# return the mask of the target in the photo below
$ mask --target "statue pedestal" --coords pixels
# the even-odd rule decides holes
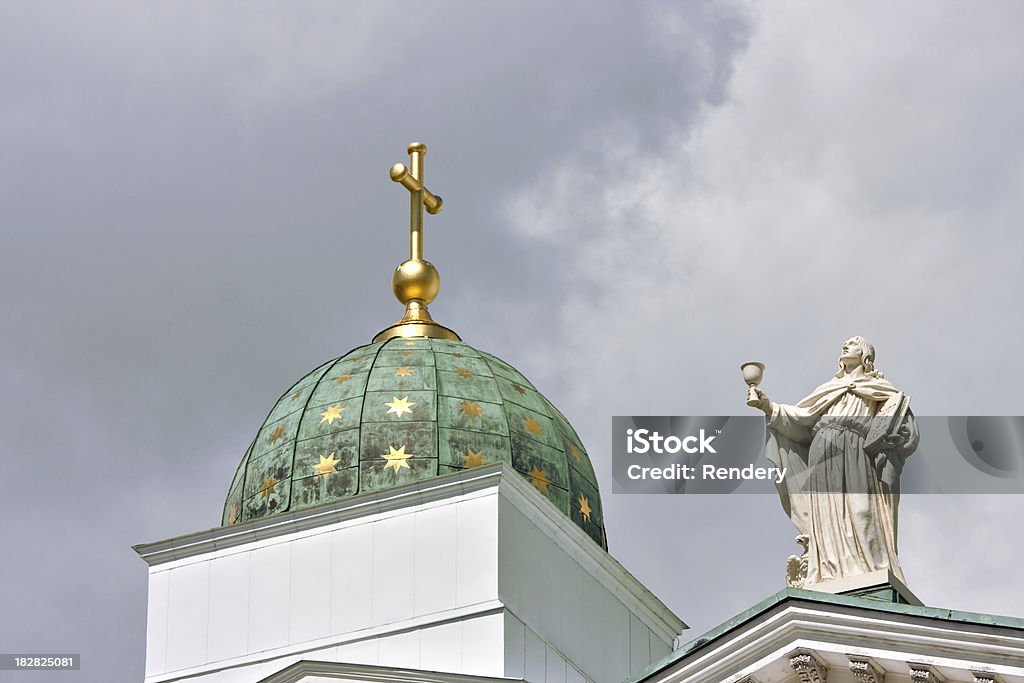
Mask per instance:
[[[834,594],[848,595],[894,603],[923,606],[922,602],[910,591],[908,587],[889,570],[885,569],[859,575],[803,586],[804,589]]]

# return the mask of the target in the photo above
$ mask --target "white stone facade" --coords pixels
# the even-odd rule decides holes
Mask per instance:
[[[150,566],[146,682],[197,681],[222,683],[260,680],[304,660],[526,679],[532,683],[619,682],[667,656],[684,625],[664,605],[517,474],[498,464],[313,509],[136,547]]]

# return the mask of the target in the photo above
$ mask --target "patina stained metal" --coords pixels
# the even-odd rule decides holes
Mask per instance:
[[[496,462],[509,464],[597,543],[606,548],[601,501],[594,471],[581,441],[566,419],[523,375],[501,360],[457,340],[397,337],[358,348],[315,369],[287,390],[276,403],[241,462],[227,495],[222,524],[236,524]]]
[[[439,292],[440,278],[435,267],[423,258],[423,212],[437,214],[444,202],[424,186],[425,146],[421,143],[409,144],[410,167],[395,163],[389,175],[410,192],[410,257],[396,268],[391,287],[406,310],[401,320],[379,333],[371,343],[323,365],[301,379],[278,400],[240,463],[225,503],[222,524],[231,525],[498,462],[508,464],[601,546],[606,547],[601,502],[593,469],[580,440],[565,418],[519,372],[499,359],[464,344],[455,332],[433,321],[427,309]]]

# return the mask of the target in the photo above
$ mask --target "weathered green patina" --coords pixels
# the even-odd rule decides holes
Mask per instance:
[[[240,463],[227,496],[222,523],[228,525],[327,503],[489,463],[504,462],[520,472],[534,487],[602,547],[607,548],[602,508],[595,474],[583,444],[564,416],[522,375],[507,363],[462,342],[422,338],[396,338],[358,348],[309,372],[278,400]]]

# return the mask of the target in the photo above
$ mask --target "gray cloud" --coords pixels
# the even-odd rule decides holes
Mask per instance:
[[[952,5],[901,12],[885,6],[837,17],[786,5],[768,12],[727,4],[474,4],[451,2],[413,8],[401,3],[262,5],[7,4],[0,11],[0,220],[3,410],[0,446],[7,475],[3,542],[16,549],[0,567],[5,603],[0,639],[5,649],[83,651],[90,679],[138,680],[144,652],[145,568],[127,546],[213,526],[238,460],[275,397],[308,369],[367,340],[401,313],[387,282],[406,249],[405,197],[384,175],[413,138],[428,143],[427,184],[446,198],[446,211],[428,221],[427,256],[440,267],[444,285],[432,312],[471,343],[502,356],[528,374],[579,428],[602,477],[609,414],[727,412],[743,408],[737,363],[755,355],[768,363],[766,390],[793,401],[830,370],[837,342],[854,331],[875,339],[883,368],[928,412],[1019,413],[1024,409],[1003,359],[1013,356],[1020,239],[1020,79],[1011,4],[960,17]],[[679,498],[613,497],[603,477],[612,552],[692,625],[695,635],[778,589],[792,531],[768,497]],[[910,584],[930,603],[995,611],[1024,608],[1007,574],[1011,502],[969,499],[950,506],[905,502],[904,548]],[[933,572],[937,557],[978,555],[995,557],[987,582],[957,592],[971,567],[955,562]],[[850,242],[901,258],[863,258]]]
[[[539,241],[563,255],[561,314],[556,344],[537,349],[539,367],[568,399],[565,408],[589,444],[607,439],[607,414],[730,414],[744,410],[738,363],[755,357],[768,363],[764,388],[778,400],[794,402],[833,372],[839,342],[860,333],[877,343],[880,367],[914,397],[918,414],[1019,414],[1024,405],[1006,369],[1021,331],[1013,302],[1020,290],[1021,132],[1011,123],[1024,114],[1018,65],[1024,56],[1012,33],[1019,9],[1011,5],[966,18],[946,4],[904,14],[889,6],[813,9],[784,5],[763,13],[721,101],[707,101],[693,121],[680,123],[656,148],[605,144],[600,164],[570,155],[508,201],[505,214],[524,238]],[[752,498],[650,501],[615,497],[606,503],[611,549],[627,544],[627,558],[654,554],[676,573],[656,576],[649,585],[685,613],[698,632],[778,587],[793,531],[778,519],[777,502]],[[929,604],[993,612],[1024,611],[1024,594],[1010,588],[1021,532],[1015,523],[1023,502],[1012,496],[960,499],[907,497],[902,504],[904,563],[911,586]],[[967,557],[990,556],[983,583]],[[692,588],[730,585],[728,596]],[[749,562],[768,557],[763,570],[751,573]]]

